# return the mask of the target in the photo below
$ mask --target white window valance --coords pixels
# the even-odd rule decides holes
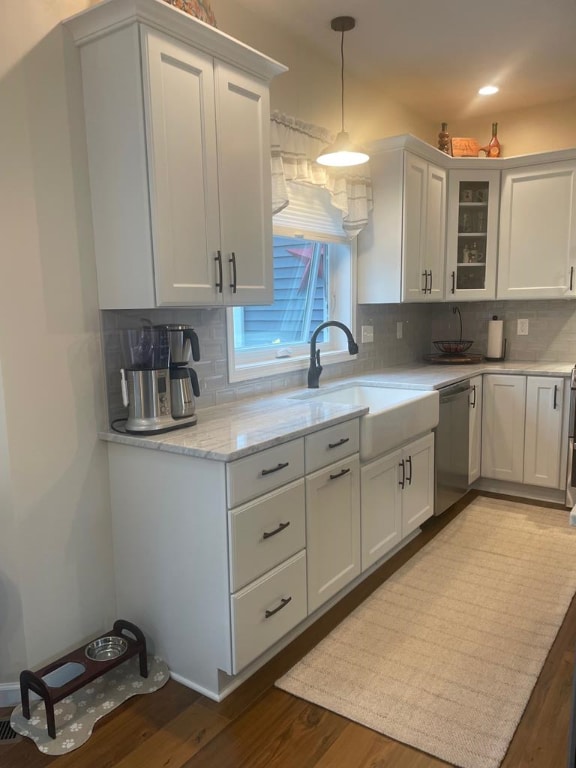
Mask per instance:
[[[296,118],[274,111],[271,116],[272,187],[273,201],[273,213],[277,213],[290,204],[289,182],[323,187],[330,193],[332,205],[341,212],[343,232],[350,238],[355,237],[367,224],[369,212],[372,208],[372,188],[369,164],[349,168],[337,169],[327,168],[316,163],[315,159],[326,145],[332,142],[333,138],[326,129],[300,121]]]

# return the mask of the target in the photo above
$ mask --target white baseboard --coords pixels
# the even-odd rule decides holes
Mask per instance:
[[[20,703],[20,689],[18,683],[2,683],[0,686],[0,707],[10,707]]]

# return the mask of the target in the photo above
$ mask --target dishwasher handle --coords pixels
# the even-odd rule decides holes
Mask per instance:
[[[469,397],[471,389],[469,382],[464,383],[466,384],[459,384],[439,390],[439,397],[440,405],[452,402],[464,397]]]

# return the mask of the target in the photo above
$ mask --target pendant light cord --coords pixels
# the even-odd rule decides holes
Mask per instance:
[[[342,30],[341,35],[341,132],[344,132],[344,30]]]

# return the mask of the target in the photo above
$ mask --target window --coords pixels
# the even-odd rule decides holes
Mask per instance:
[[[275,217],[273,246],[274,300],[273,305],[240,307],[228,310],[228,349],[230,381],[238,381],[309,367],[309,340],[315,328],[328,319],[341,320],[353,330],[353,312],[355,244],[340,234],[336,235],[329,231],[335,229],[332,219],[336,219],[341,230],[339,214],[329,205],[331,219],[315,233],[305,227],[321,223],[317,216],[312,220],[310,208],[302,198],[303,211],[291,203],[290,219],[284,212]],[[318,337],[318,347],[322,352],[323,363],[337,362],[350,359],[345,335],[338,329],[328,328]],[[302,197],[308,199],[313,193],[325,206],[324,189],[305,189]],[[298,235],[293,234],[295,224],[300,224]]]

